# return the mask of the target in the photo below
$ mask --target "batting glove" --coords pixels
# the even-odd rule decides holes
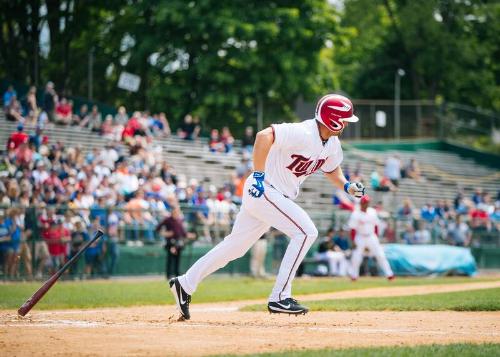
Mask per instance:
[[[347,182],[344,186],[344,191],[347,193],[352,195],[357,198],[361,198],[365,193],[365,188],[363,184],[358,182],[354,183]]]
[[[264,192],[264,187],[263,183],[265,176],[265,172],[256,171],[253,173],[254,183],[249,190],[248,189],[250,195],[256,198],[258,198],[262,196]]]

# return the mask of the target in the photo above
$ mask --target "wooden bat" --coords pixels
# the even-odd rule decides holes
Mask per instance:
[[[41,299],[50,289],[58,280],[63,273],[72,265],[73,265],[88,247],[105,234],[99,230],[94,234],[94,237],[89,241],[67,262],[38,289],[18,310],[18,314],[21,316],[25,316]]]

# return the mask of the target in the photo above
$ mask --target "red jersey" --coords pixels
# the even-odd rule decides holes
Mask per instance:
[[[47,232],[44,237],[48,245],[49,252],[52,256],[65,255],[67,251],[67,242],[62,241],[63,237],[67,237],[70,235],[69,230],[63,227],[61,228],[54,227],[50,229]]]

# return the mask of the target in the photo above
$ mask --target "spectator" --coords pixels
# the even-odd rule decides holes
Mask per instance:
[[[407,244],[413,244],[413,243],[415,240],[415,229],[414,229],[412,224],[408,223],[405,227],[405,231],[402,234],[402,241],[403,241]]]
[[[167,137],[171,135],[171,128],[167,117],[165,113],[163,112],[161,112],[158,116],[158,120],[161,125],[161,133],[163,137]]]
[[[47,172],[45,163],[43,160],[39,160],[36,164],[36,168],[32,173],[32,178],[34,182],[35,186],[41,186],[49,177],[49,173]]]
[[[67,125],[72,123],[73,117],[73,111],[72,104],[64,97],[63,97],[56,106],[55,113],[55,122],[58,124]]]
[[[89,236],[86,228],[82,220],[75,221],[75,226],[73,231],[71,234],[70,250],[69,259],[75,256],[82,247],[84,243],[89,240]],[[81,274],[78,263],[74,263],[70,268],[69,274],[74,278]]]
[[[109,140],[114,140],[115,136],[114,135],[113,116],[111,114],[107,114],[104,121],[102,124],[101,128],[101,132],[100,132],[102,136]]]
[[[55,106],[58,101],[57,95],[55,91],[53,82],[48,81],[46,85],[43,100],[42,110],[45,112],[47,116],[49,121],[53,122],[55,118],[54,112]]]
[[[84,118],[80,123],[80,127],[86,127],[92,131],[95,132],[100,132],[102,123],[102,118],[101,114],[98,109],[97,105],[93,105],[91,113]]]
[[[149,206],[148,202],[144,198],[144,190],[140,189],[134,194],[134,196],[125,206],[126,210],[124,216],[125,223],[129,225],[129,232],[132,232],[134,241],[139,241],[139,232],[141,228],[145,230],[146,238],[150,243],[154,240],[153,227],[155,224],[154,220],[151,214],[148,210]]]
[[[37,125],[35,129],[35,132],[29,136],[29,143],[33,145],[35,151],[39,151],[40,147],[44,141],[48,143],[48,137],[44,136],[43,133],[43,127]]]
[[[79,111],[73,118],[73,125],[80,125],[85,119],[89,114],[88,105],[86,104],[82,104]]]
[[[384,175],[387,176],[394,186],[398,187],[400,178],[401,178],[401,163],[398,156],[396,155],[392,155],[387,158],[385,165],[384,171]]]
[[[188,114],[184,117],[184,121],[181,125],[178,131],[178,136],[183,139],[186,140],[193,140],[197,138],[198,136],[200,131],[200,127],[198,123],[193,122],[193,117],[189,114]]]
[[[28,143],[29,139],[29,136],[24,132],[24,128],[23,124],[19,123],[17,127],[17,131],[12,133],[9,138],[7,142],[7,149],[17,149],[20,145],[24,143]]]
[[[448,234],[449,244],[457,246],[469,246],[471,241],[472,236],[471,231],[467,224],[462,220],[462,215],[457,215],[455,221],[451,221],[448,226]]]
[[[411,158],[404,170],[405,176],[406,177],[413,179],[419,182],[422,180],[421,173],[421,171],[418,163],[415,158]]]
[[[340,248],[341,250],[347,254],[349,254],[352,247],[351,246],[351,239],[350,239],[348,230],[342,227],[343,228],[339,229],[337,233],[333,239],[333,242],[335,246]]]
[[[396,234],[395,225],[393,220],[388,220],[386,229],[385,230],[383,235],[385,243],[396,243]]]
[[[376,169],[371,173],[370,178],[371,186],[374,191],[385,192],[391,191],[395,191],[398,189],[392,183],[386,176],[380,176],[379,171]]]
[[[18,101],[16,96],[13,96],[10,100],[9,104],[6,108],[6,119],[10,121],[14,121],[22,124],[24,121],[24,119],[22,115],[22,108],[20,102]]]
[[[0,267],[2,267],[4,278],[8,276],[8,269],[9,265],[8,264],[12,258],[11,257],[12,253],[13,255],[12,249],[10,244],[11,236],[9,222],[6,221],[5,212],[4,210],[0,210]]]
[[[36,92],[36,88],[35,86],[31,86],[27,95],[26,102],[27,100],[27,111],[28,115],[27,116],[31,124],[35,124],[40,113],[40,110],[37,103]]]
[[[98,274],[103,274],[104,272],[103,262],[104,262],[103,258],[105,253],[105,247],[102,239],[99,239],[93,243],[89,247],[85,252],[85,261],[84,278],[88,278],[94,276]],[[90,228],[91,231],[96,231],[97,229],[101,229],[99,217],[95,217]],[[91,239],[88,233],[86,235],[87,241]]]
[[[106,252],[108,253],[107,272],[110,276],[114,274],[117,262],[120,254],[119,241],[119,215],[115,212],[110,212],[108,216],[107,225],[107,237],[106,244],[107,242]]]
[[[418,224],[418,229],[419,230],[415,231],[413,238],[415,239],[410,243],[413,244],[429,244],[431,241],[431,236],[429,230],[427,229],[424,221],[419,221]]]
[[[212,129],[211,132],[209,142],[209,150],[214,153],[218,153],[225,152],[225,146],[220,137],[218,129]]]
[[[242,144],[243,150],[250,154],[253,152],[253,146],[255,142],[255,137],[254,130],[252,126],[246,126],[244,135],[242,139]]]
[[[483,202],[483,192],[482,188],[476,188],[471,198],[473,202],[476,206],[481,203]]]
[[[114,118],[114,125],[119,126],[125,127],[129,119],[128,115],[127,114],[126,109],[124,106],[120,106],[118,109],[118,111]]]
[[[180,276],[180,267],[182,251],[186,243],[186,239],[193,239],[195,238],[194,234],[185,231],[182,213],[179,207],[175,207],[172,211],[172,214],[164,219],[161,223],[157,225],[156,230],[164,240],[167,255],[166,266],[166,275],[168,281],[171,277]]]
[[[481,232],[485,231],[490,230],[491,227],[488,213],[487,212],[487,206],[483,204],[479,204],[479,205],[471,210],[469,214],[471,221],[471,228],[476,232]]]
[[[10,247],[8,256],[7,261],[7,273],[10,279],[15,279],[18,274],[18,259],[20,255],[21,248],[21,244],[22,228],[23,224],[17,208],[10,208],[7,212],[7,217],[5,222],[8,227],[10,235]]]
[[[234,138],[231,133],[229,128],[226,126],[222,128],[222,130],[220,138],[221,142],[223,143],[225,152],[227,153],[231,152],[234,144]]]
[[[46,229],[44,238],[47,242],[49,253],[51,258],[51,262],[52,272],[59,270],[65,262],[67,251],[67,243],[71,241],[71,236],[69,230],[63,226],[64,220],[62,217],[55,217],[54,224]]]
[[[428,222],[428,223],[432,223],[436,217],[437,216],[437,212],[430,202],[428,202],[422,207],[421,212],[421,218]]]
[[[321,241],[318,247],[318,250],[315,256],[316,260],[325,261],[328,263],[328,267],[329,275],[334,276],[345,276],[347,272],[347,261],[344,254],[342,249],[334,243],[334,229],[329,229],[326,236]]]
[[[6,91],[3,96],[3,102],[4,108],[8,108],[12,99],[13,98],[17,97],[17,93],[12,85],[9,85]]]

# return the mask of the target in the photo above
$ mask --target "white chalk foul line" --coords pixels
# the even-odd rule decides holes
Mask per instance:
[[[127,326],[131,328],[143,327],[150,328],[201,328],[205,329],[210,328],[218,328],[227,329],[235,326],[231,325],[203,323],[183,322],[177,323],[149,322],[138,322],[104,323],[92,321],[72,320],[41,320],[28,323],[8,323],[3,326],[12,327],[30,327],[34,328],[73,327],[79,328],[116,327]],[[326,326],[322,327],[314,326],[288,326],[285,328],[315,331],[322,331],[334,333],[371,334],[388,334],[445,335],[451,334],[472,336],[470,332],[457,330],[453,331],[425,330],[402,328],[386,329],[388,328],[367,328],[345,327]],[[500,332],[492,331],[475,332],[473,335],[490,336],[495,337],[500,336]],[[260,328],[271,328],[275,330],[276,326],[267,326],[265,325]]]

